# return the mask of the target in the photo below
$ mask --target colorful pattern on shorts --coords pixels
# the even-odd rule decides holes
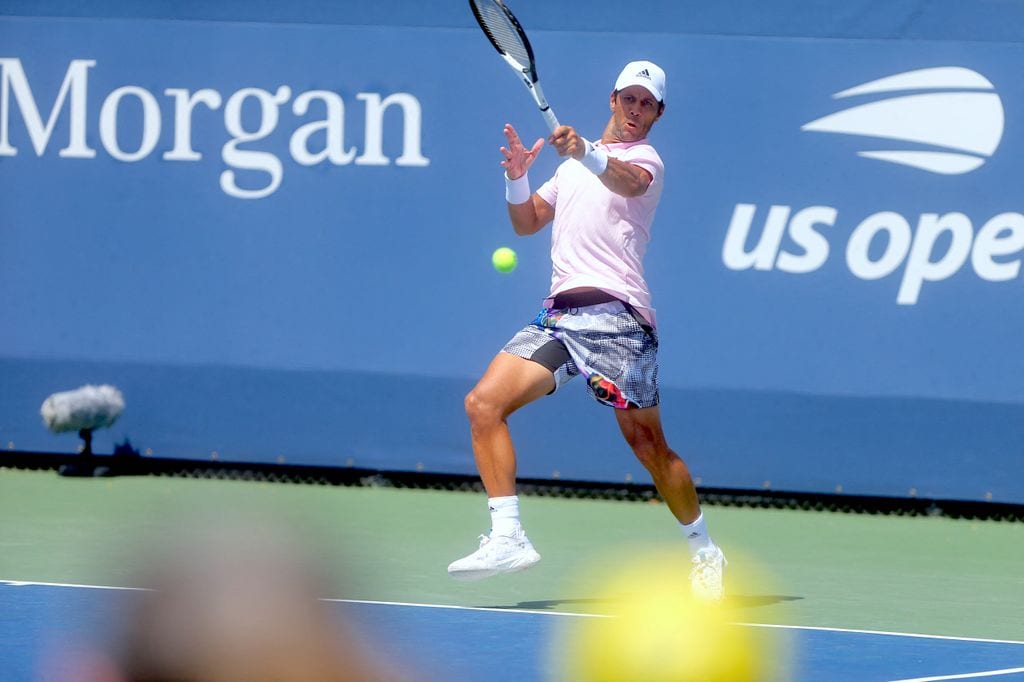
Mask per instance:
[[[658,345],[657,332],[639,321],[620,301],[578,308],[562,309],[542,309],[532,323],[518,332],[501,350],[528,359],[554,338],[565,346],[571,359],[554,370],[556,389],[580,373],[586,377],[588,390],[595,399],[604,404],[620,409],[631,407],[651,407],[659,403],[656,356]]]

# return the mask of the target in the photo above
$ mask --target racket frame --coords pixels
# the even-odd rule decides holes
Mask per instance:
[[[540,84],[533,50],[525,31],[519,21],[507,6],[500,0],[485,0],[497,6],[509,20],[528,56],[529,64],[522,64],[498,44],[477,8],[477,1],[469,0],[473,14],[488,40],[504,60],[520,77],[522,82],[538,107],[550,131],[554,131],[559,125],[558,121],[546,99]]]

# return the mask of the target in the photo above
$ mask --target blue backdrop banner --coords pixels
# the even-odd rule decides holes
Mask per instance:
[[[97,444],[127,439],[156,456],[210,457],[462,472],[473,471],[461,398],[507,338],[536,314],[549,282],[548,237],[516,238],[507,223],[498,148],[508,121],[530,142],[547,131],[526,92],[475,28],[0,17],[0,383],[0,442],[14,450],[71,450],[74,439],[47,433],[37,412],[47,394],[89,382],[120,384],[128,405],[124,417]],[[613,78],[631,58],[653,59],[668,71],[667,111],[650,136],[666,164],[666,185],[646,264],[660,323],[663,406],[668,435],[706,485],[1023,501],[1024,356],[1015,347],[1024,330],[1020,299],[1024,217],[1018,186],[1024,170],[1022,46],[1012,43],[723,37],[719,36],[531,31],[545,92],[562,121],[595,139],[604,127]],[[606,411],[589,403],[582,383],[513,417],[524,475],[595,480],[644,480]],[[490,253],[503,244],[517,249],[520,266],[507,276],[491,269]],[[560,160],[546,148],[530,174],[536,187]]]

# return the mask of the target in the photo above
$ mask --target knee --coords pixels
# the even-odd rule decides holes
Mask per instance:
[[[664,469],[674,459],[678,459],[670,449],[657,447],[652,443],[645,442],[631,445],[634,453],[636,457],[647,470],[654,471]]]
[[[485,392],[477,387],[470,391],[464,399],[464,408],[472,428],[477,429],[495,425],[503,419],[501,408],[496,402],[488,398]]]
[[[662,447],[646,447],[634,448],[635,456],[649,473],[656,478],[667,475],[691,479],[688,468],[683,460],[672,450],[666,446]]]
[[[681,461],[677,454],[669,448],[664,438],[658,438],[652,433],[644,429],[637,429],[626,440],[637,458],[645,468],[651,471],[661,471],[671,466],[677,461]]]
[[[664,444],[664,438],[658,438],[655,430],[644,425],[640,424],[634,424],[627,428],[623,428],[623,434],[628,444],[637,455],[642,458],[651,457],[655,457],[660,445]]]

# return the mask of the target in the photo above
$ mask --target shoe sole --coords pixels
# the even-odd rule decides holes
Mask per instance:
[[[541,558],[539,554],[535,552],[531,555],[529,555],[506,567],[483,569],[459,570],[448,570],[449,576],[455,580],[467,582],[476,581],[499,575],[524,571],[537,564]]]

